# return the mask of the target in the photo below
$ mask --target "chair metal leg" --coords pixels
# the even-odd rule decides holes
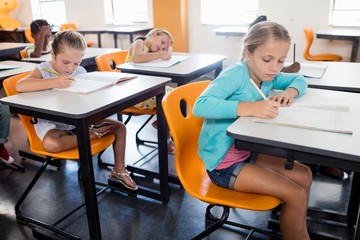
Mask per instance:
[[[206,229],[195,237],[194,236],[193,240],[199,240],[204,238],[219,228],[224,225],[229,216],[229,207],[225,206],[220,206],[223,208],[223,212],[221,218],[217,219],[216,220],[213,224]],[[210,204],[210,205],[207,206],[206,213],[206,219],[209,215],[213,216],[212,215],[210,211],[215,205]]]
[[[280,236],[273,232],[258,228],[255,227],[229,221],[227,220],[229,215],[229,207],[220,205],[215,205],[209,204],[206,210],[206,220],[210,222],[214,222],[214,224],[212,225],[204,231],[194,238],[195,239],[199,239],[203,238],[211,233],[220,227],[226,224],[240,228],[246,229],[251,231],[247,235],[246,239],[251,239],[252,234],[256,232],[269,236],[276,239],[281,239],[281,236]],[[211,209],[216,206],[218,206],[223,208],[223,212],[221,217],[217,218],[211,213]]]
[[[15,206],[15,212],[17,219],[25,223],[31,223],[38,226],[48,229],[54,232],[66,237],[70,239],[80,239],[80,238],[70,233],[64,231],[60,229],[54,227],[54,226],[44,222],[25,215],[21,212],[20,208],[25,199],[33,188],[36,183],[46,168],[49,164],[49,161],[51,161],[51,158],[46,158],[43,163],[42,165],[36,173],[34,177],[18,201]]]
[[[157,144],[157,142],[155,141],[146,140],[140,139],[139,134],[141,131],[154,116],[155,115],[150,115],[150,116],[138,130],[136,133],[136,143],[139,145],[146,145],[146,143],[155,144]]]

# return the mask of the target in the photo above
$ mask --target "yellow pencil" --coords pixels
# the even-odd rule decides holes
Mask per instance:
[[[42,70],[52,74],[59,76],[61,76],[61,74],[57,72],[53,71],[49,69],[43,68],[40,69]]]

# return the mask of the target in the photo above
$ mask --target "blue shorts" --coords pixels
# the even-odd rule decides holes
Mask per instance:
[[[243,167],[247,164],[254,164],[256,160],[256,154],[252,154],[244,161],[235,163],[229,167],[227,168],[221,169],[219,170],[215,169],[212,171],[207,171],[209,177],[212,181],[212,182],[221,187],[232,189],[234,189],[234,185],[236,178],[240,172]]]

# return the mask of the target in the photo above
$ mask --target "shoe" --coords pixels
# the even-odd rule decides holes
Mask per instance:
[[[319,166],[318,171],[319,173],[327,176],[334,179],[339,180],[345,180],[349,178],[349,174],[342,170],[337,168],[331,167],[329,167]]]
[[[126,172],[116,172],[113,168],[108,176],[109,179],[113,181],[123,184],[121,185],[130,190],[136,191],[137,189],[138,191],[138,187],[137,185],[133,186],[126,184],[126,182],[122,179],[125,177],[129,178],[129,180],[133,183],[135,183],[131,177],[129,173],[130,172],[124,171]]]
[[[299,71],[301,67],[300,63],[298,62],[294,62],[294,63],[288,66],[284,67],[283,68],[281,71],[287,73],[294,73],[299,72]]]
[[[0,160],[4,162],[5,163],[10,164],[14,162],[14,160],[9,154],[7,150],[3,144],[1,144],[0,147]]]
[[[167,145],[168,154],[175,155],[175,147],[174,143],[171,138],[169,140],[168,138]]]
[[[156,129],[157,129],[157,120],[154,121],[154,123],[153,121],[151,125]]]

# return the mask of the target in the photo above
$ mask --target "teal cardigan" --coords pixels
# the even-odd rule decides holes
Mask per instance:
[[[262,100],[262,97],[250,81],[250,74],[245,60],[226,68],[206,89],[196,101],[193,110],[193,114],[204,119],[198,143],[199,147],[198,152],[204,163],[207,170],[211,171],[215,169],[225,156],[228,150],[234,141],[231,137],[227,136],[226,131],[229,125],[233,123],[237,118],[237,112],[238,102],[253,102]],[[307,83],[304,77],[298,74],[284,73],[280,72],[271,82],[262,82],[261,90],[267,96],[272,89],[284,90],[289,87],[296,88],[301,96],[305,91],[307,87]]]

